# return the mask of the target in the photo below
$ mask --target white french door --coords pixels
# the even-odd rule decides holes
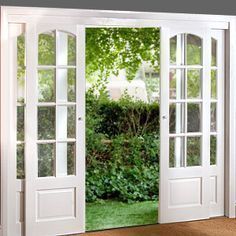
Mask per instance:
[[[219,216],[224,214],[223,185],[224,180],[223,173],[224,168],[223,127],[223,57],[223,31],[214,32],[208,28],[199,28],[196,24],[191,28],[178,27],[172,28],[162,28],[161,33],[161,145],[160,172],[160,188],[159,221],[161,223],[185,221],[200,219],[205,219],[211,216]]]
[[[12,173],[11,184],[12,188],[10,196],[13,206],[9,211],[9,217],[11,224],[9,228],[9,235],[41,236],[45,235],[52,236],[85,232],[85,27],[74,24],[42,24],[33,22],[25,24],[9,24],[10,79],[12,95],[10,103],[12,110],[13,123],[16,128],[12,129],[12,160],[9,169]]]
[[[26,24],[26,43],[27,47],[26,62],[27,79],[26,88],[26,127],[25,170],[26,174],[25,185],[25,228],[26,236],[61,235],[76,233],[85,231],[85,124],[84,120],[85,110],[85,31],[83,27],[75,25],[31,24]]]

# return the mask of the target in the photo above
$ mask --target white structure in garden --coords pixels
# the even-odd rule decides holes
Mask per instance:
[[[147,63],[143,63],[137,73],[135,78],[133,80],[129,81],[127,80],[126,73],[125,69],[121,70],[117,76],[113,75],[109,77],[107,85],[106,84],[107,89],[110,99],[117,101],[118,100],[124,95],[126,94],[131,97],[135,100],[137,101],[139,100],[145,102],[159,101],[159,74],[155,72],[154,71]],[[86,85],[87,89],[91,87],[91,85],[88,81]]]

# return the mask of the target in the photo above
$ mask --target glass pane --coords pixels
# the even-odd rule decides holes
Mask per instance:
[[[217,97],[217,71],[215,70],[211,70],[211,97],[212,99],[216,99]]]
[[[169,115],[169,132],[172,133],[183,133],[184,131],[184,120],[185,114],[184,107],[184,103],[177,103],[175,104],[170,104]]]
[[[76,37],[72,35],[69,34],[68,37],[68,65],[76,65]]]
[[[25,35],[23,34],[17,37],[17,66],[20,67],[24,68],[25,66]]]
[[[76,100],[75,95],[76,87],[76,70],[74,69],[58,69],[57,82],[57,96],[58,102],[67,102],[67,101],[71,102],[75,102]]]
[[[66,143],[62,142],[58,143],[57,144],[57,156],[56,154],[57,161],[57,176],[75,175],[75,143]]]
[[[202,63],[202,42],[201,38],[195,35],[189,34],[187,34],[187,65],[201,65]]]
[[[17,147],[17,179],[23,179],[25,178],[24,163],[24,144],[18,144]]]
[[[176,65],[176,61],[177,45],[177,36],[175,36],[171,38],[170,41],[170,64],[175,65]]]
[[[184,89],[185,91],[184,82],[184,70],[176,69],[172,69],[170,70],[169,79],[169,93],[170,99],[184,99]]]
[[[17,72],[17,103],[20,104],[24,104],[25,100],[25,73],[26,73],[24,69],[18,69]]]
[[[57,138],[60,140],[65,140],[68,138],[75,138],[76,125],[75,122],[76,119],[75,106],[58,106],[57,109]]]
[[[211,38],[211,66],[217,66],[217,41],[213,38]]]
[[[187,94],[188,98],[201,98],[201,70],[197,70],[198,69],[194,70],[188,70],[187,73]]]
[[[38,144],[38,175],[39,177],[54,176],[55,174],[55,144],[49,143],[51,144]]]
[[[76,102],[76,69],[68,69],[68,101],[71,102]]]
[[[40,140],[55,139],[55,107],[38,107],[38,139]]]
[[[169,143],[169,167],[183,167],[184,165],[184,137],[176,137],[174,138],[170,138]]]
[[[210,164],[212,165],[216,165],[217,151],[217,141],[216,136],[211,135],[210,138]]]
[[[215,132],[217,131],[216,118],[217,110],[216,112],[217,106],[217,104],[215,103],[211,103],[211,130],[210,128],[211,132]]]
[[[68,143],[67,146],[67,171],[68,175],[75,175],[76,158],[76,147],[75,143]]]
[[[187,140],[187,166],[197,166],[201,165],[201,138],[199,137],[188,137]]]
[[[55,102],[55,70],[53,69],[49,69],[45,70],[39,70],[38,73],[38,101],[41,102]]]
[[[201,105],[197,103],[188,103],[187,108],[187,132],[200,132],[201,130]]]
[[[69,106],[68,109],[68,128],[67,132],[68,138],[75,138],[76,136],[76,107],[74,106]]]
[[[55,65],[56,46],[55,32],[47,32],[45,33],[39,34],[38,41],[38,64],[41,65]]]
[[[23,106],[17,106],[17,140],[19,141],[23,141],[24,139],[24,113],[25,107]]]
[[[58,32],[58,64],[61,65],[76,65],[76,40],[75,36],[72,35],[65,32],[60,32],[62,31]]]

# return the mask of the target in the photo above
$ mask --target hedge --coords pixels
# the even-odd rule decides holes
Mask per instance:
[[[86,197],[88,202],[95,201],[101,199],[115,198],[125,202],[157,199],[158,195],[159,157],[159,105],[156,103],[150,105],[143,102],[136,102],[127,97],[117,101],[111,101],[105,95],[98,98],[88,91],[86,99],[86,146],[87,150],[86,155],[86,162],[87,166],[86,177]]]

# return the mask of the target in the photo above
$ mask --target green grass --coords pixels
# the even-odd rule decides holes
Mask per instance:
[[[125,203],[109,200],[105,200],[107,201],[103,201],[95,203],[86,203],[86,230],[88,231],[105,229],[122,227],[129,226],[151,224],[157,223],[158,211],[158,205],[157,201],[149,201],[133,203]]]

